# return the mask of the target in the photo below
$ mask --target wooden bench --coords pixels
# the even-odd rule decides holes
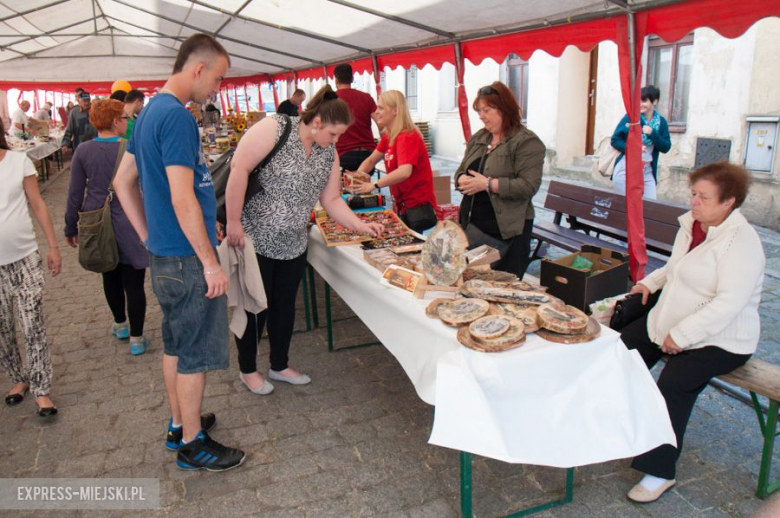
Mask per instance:
[[[770,494],[780,488],[780,480],[770,482],[770,475],[775,439],[780,433],[777,429],[778,419],[778,410],[780,406],[780,366],[756,359],[751,359],[743,366],[725,375],[719,376],[718,379],[749,391],[752,399],[764,440],[756,495],[760,498],[765,498]],[[766,419],[759,401],[758,396],[766,397],[769,401]]]
[[[604,247],[623,252],[627,252],[626,244],[628,239],[625,196],[606,190],[577,183],[551,180],[544,207],[556,213],[553,222],[539,221],[534,222],[533,237],[537,239],[537,245],[532,256],[532,260],[540,258],[539,254],[542,244],[546,242],[572,252],[579,251],[582,245],[587,244]],[[648,200],[643,200],[647,250],[667,257],[671,255],[672,246],[679,228],[678,218],[690,209],[679,205]],[[660,268],[666,263],[665,259],[648,255],[647,272]],[[617,243],[604,240],[599,236],[607,236],[621,242]]]

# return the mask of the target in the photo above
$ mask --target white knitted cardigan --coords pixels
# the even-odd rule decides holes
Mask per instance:
[[[760,320],[758,310],[764,277],[765,257],[760,238],[737,208],[722,224],[708,229],[706,239],[689,253],[692,236],[693,218],[690,211],[679,218],[681,228],[676,237],[671,257],[666,265],[639,281],[653,292],[663,288],[659,301],[649,314],[647,323],[648,335],[653,342],[660,346],[669,334],[681,349],[693,349],[714,345],[736,354],[752,354],[756,350],[760,335]]]

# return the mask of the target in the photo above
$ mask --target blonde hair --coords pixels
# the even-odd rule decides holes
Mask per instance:
[[[406,131],[414,131],[419,132],[412,120],[404,94],[396,90],[384,91],[380,96],[380,100],[388,108],[396,110],[396,117],[390,127],[385,128],[389,141],[391,146],[399,134]]]

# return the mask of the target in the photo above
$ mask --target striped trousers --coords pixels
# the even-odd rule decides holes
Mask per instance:
[[[49,395],[51,388],[52,369],[50,353],[45,330],[42,304],[43,298],[44,279],[41,255],[37,251],[13,263],[0,266],[0,364],[8,374],[14,384],[19,383],[29,384],[31,393],[36,397]],[[22,361],[17,340],[15,325],[16,317],[20,323],[25,343],[26,367]]]

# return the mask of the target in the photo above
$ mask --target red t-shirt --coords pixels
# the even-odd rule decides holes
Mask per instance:
[[[391,147],[387,133],[383,134],[376,150],[384,154],[384,162],[388,173],[392,172],[402,165],[412,165],[412,175],[401,183],[390,186],[390,191],[395,203],[396,211],[402,213],[411,208],[426,204],[430,204],[435,208],[437,204],[435,197],[433,185],[433,175],[426,147],[421,135],[416,131],[407,131],[399,134]]]
[[[692,239],[691,244],[689,248],[689,252],[705,240],[707,235],[704,231],[699,221],[694,221],[692,228]]]
[[[350,89],[338,89],[336,93],[349,107],[353,118],[353,122],[348,129],[339,139],[337,143],[337,151],[340,156],[347,152],[360,148],[368,150],[373,150],[376,144],[373,135],[371,125],[371,114],[375,112],[377,108],[373,99],[370,95],[358,90]]]

